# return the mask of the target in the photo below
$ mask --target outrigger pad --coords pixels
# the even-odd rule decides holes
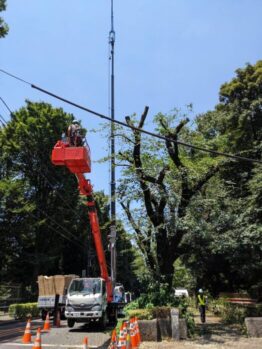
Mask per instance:
[[[90,152],[89,147],[69,147],[67,143],[63,143],[62,141],[58,141],[54,148],[52,152],[51,160],[54,165],[62,166],[66,166],[72,173],[91,173],[91,165]]]

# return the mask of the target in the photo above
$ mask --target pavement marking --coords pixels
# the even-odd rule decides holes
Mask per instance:
[[[43,344],[42,342],[41,346],[44,347],[53,347],[70,348],[83,348],[83,345],[78,345],[70,344],[64,345],[66,344]],[[15,343],[3,343],[4,345],[13,346],[32,346],[32,343],[27,344],[21,343],[17,343],[17,342]],[[96,346],[88,345],[88,348],[93,348],[95,349],[99,347],[97,346]],[[1,347],[1,342],[0,345]]]

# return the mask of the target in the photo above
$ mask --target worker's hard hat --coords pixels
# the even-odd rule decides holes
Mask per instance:
[[[197,291],[200,293],[203,293],[203,290],[201,288]]]
[[[75,119],[73,119],[72,123],[75,124],[80,124],[80,121]]]

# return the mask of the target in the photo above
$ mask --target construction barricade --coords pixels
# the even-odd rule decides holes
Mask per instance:
[[[130,320],[128,321],[124,321],[120,327],[119,333],[118,337],[115,328],[112,332],[111,339],[108,349],[138,349],[141,342],[141,338],[139,329],[138,320],[137,318],[130,318]]]

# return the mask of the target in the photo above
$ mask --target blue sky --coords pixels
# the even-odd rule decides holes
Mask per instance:
[[[150,108],[148,123],[149,128],[153,117],[158,112],[167,113],[175,107],[182,107],[192,102],[195,114],[211,110],[218,101],[219,86],[234,76],[235,69],[242,67],[248,62],[254,63],[262,57],[261,48],[262,27],[261,22],[262,0],[114,0],[116,41],[115,49],[115,88],[116,118],[123,121],[126,115],[134,113],[140,114],[147,104]],[[44,88],[104,114],[109,114],[109,60],[108,35],[110,28],[110,0],[7,0],[7,11],[1,13],[10,28],[10,34],[5,38],[0,40],[0,68],[8,71]],[[40,93],[4,75],[0,75],[0,95],[13,111],[22,107],[25,99],[48,102],[76,115],[87,129],[98,128],[101,120]],[[93,163],[93,172],[90,176],[95,189],[109,192],[109,166]],[[107,154],[107,141],[103,136],[89,134],[88,139],[94,161]],[[0,104],[0,113],[8,120],[8,115],[4,106]]]

